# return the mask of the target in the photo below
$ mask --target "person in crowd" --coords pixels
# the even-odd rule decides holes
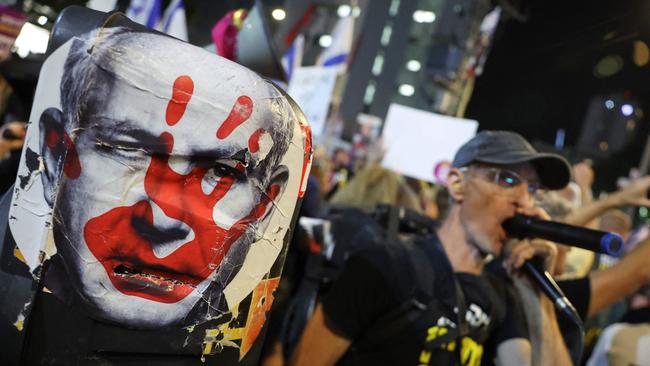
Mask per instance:
[[[614,266],[601,270],[591,272],[587,275],[573,280],[559,281],[560,286],[567,292],[575,294],[574,298],[579,300],[574,304],[583,319],[597,313],[614,302],[622,299],[650,281],[650,241],[640,244]],[[626,206],[650,206],[650,201],[647,197],[647,193],[650,188],[650,176],[645,176],[636,179],[624,188],[598,200],[592,202],[570,213],[565,217],[564,222],[572,225],[583,226],[615,208]],[[605,225],[611,221],[606,217]],[[604,229],[614,229],[610,225]],[[614,215],[620,221],[620,215]],[[623,225],[628,226],[629,222]]]
[[[568,280],[561,280],[557,282],[575,307],[580,317],[584,321],[648,283],[650,279],[650,239],[641,243],[619,262],[609,268],[591,272],[587,275]],[[649,205],[645,192],[650,188],[650,177],[643,177],[634,181],[628,186],[602,199],[594,201],[577,209],[566,198],[554,192],[546,192],[537,196],[538,204],[546,210],[554,220],[585,227],[591,222],[600,222],[600,229],[619,233],[625,237],[630,225],[629,217],[614,208],[625,205]],[[534,335],[541,334],[544,328],[557,326],[555,317],[549,312],[537,313],[534,298],[523,293],[522,297],[526,303],[525,309],[529,325],[529,338],[532,342],[533,359],[543,364],[542,358],[557,351],[550,339]],[[558,254],[553,273],[559,276],[565,271],[566,255],[570,247],[558,244]],[[528,290],[520,288],[523,292]]]
[[[431,184],[427,182],[419,180],[419,188],[418,195],[420,199],[420,203],[424,211],[425,215],[433,220],[440,220],[440,212],[439,207],[437,203],[437,197],[439,193],[441,186],[437,185]]]
[[[331,162],[327,154],[326,149],[321,146],[314,146],[312,158],[312,166],[310,171],[310,175],[314,176],[318,182],[320,190],[319,191],[321,198],[325,199],[326,196],[330,189],[330,183],[332,172],[332,167]]]
[[[339,147],[334,150],[332,162],[332,168],[330,185],[330,190],[325,198],[331,199],[339,189],[345,186],[352,178],[354,174],[352,167],[350,154],[346,149]]]
[[[303,223],[300,219],[294,233],[285,264],[280,285],[275,295],[273,314],[279,314],[271,318],[267,339],[267,344],[262,359],[262,365],[267,366],[283,365],[286,360],[283,353],[287,353],[287,345],[286,334],[280,334],[287,317],[292,318],[292,314],[286,312],[296,309],[292,307],[288,307],[288,303],[302,300],[295,297],[308,295],[296,293],[300,286],[307,282],[317,281],[320,285],[324,280],[318,277],[321,273],[316,272],[306,266],[315,266],[314,255],[320,257],[322,253],[313,253],[313,244],[310,249],[310,241],[315,240],[311,238],[303,227]],[[396,207],[403,207],[411,209],[417,212],[421,211],[417,195],[413,192],[400,175],[382,167],[375,162],[363,169],[347,184],[336,193],[330,203],[329,213],[344,215],[346,209],[355,208],[367,212],[373,211],[378,204],[387,204]],[[328,226],[329,234],[335,242],[332,257],[347,257],[350,253],[358,250],[353,238],[358,232],[331,227],[337,225],[338,220]],[[327,265],[330,271],[337,266],[337,261],[330,258]],[[361,231],[362,222],[349,223]],[[308,294],[315,297],[320,290],[316,285],[313,293]],[[305,200],[309,191],[309,185],[305,194]],[[325,216],[323,220],[331,219],[331,216]],[[350,216],[345,216],[347,222]],[[306,278],[306,273],[311,273]],[[285,348],[283,352],[283,341]],[[303,213],[301,208],[301,218]]]
[[[618,233],[626,242],[628,238],[632,229],[632,221],[629,215],[617,208],[607,211],[599,217],[598,228],[599,230]]]
[[[358,253],[349,259],[341,275],[322,298],[304,332],[292,360],[292,365],[372,364],[479,365],[484,353],[483,344],[491,337],[498,346],[497,355],[504,365],[530,363],[530,345],[526,346],[523,314],[513,321],[506,322],[505,308],[514,315],[518,299],[482,271],[487,259],[502,255],[508,237],[501,224],[517,213],[548,219],[544,211],[534,206],[533,195],[537,188],[561,189],[569,182],[571,171],[565,159],[557,155],[538,153],[520,134],[504,131],[483,131],[461,147],[456,153],[447,183],[451,202],[448,212],[434,235],[416,242],[436,279],[445,279],[436,287],[426,312],[410,319],[397,331],[381,328],[383,320],[410,296],[419,275],[405,268],[404,263],[381,248]],[[539,250],[526,241],[519,241],[510,250],[505,264],[510,272],[514,273]],[[378,341],[374,334],[389,333]]]
[[[16,122],[11,122],[4,125],[0,128],[0,159],[5,159],[10,154],[14,151],[21,149],[24,143],[26,124],[23,122],[14,121]]]
[[[595,173],[593,169],[593,161],[586,159],[572,166],[573,175],[573,179],[564,189],[557,192],[558,196],[568,201],[573,209],[577,209],[593,201],[592,186],[595,177]],[[595,257],[594,252],[580,248],[576,248],[566,252],[564,263],[566,263],[563,277],[585,277],[592,267]],[[598,228],[598,220],[595,219],[584,225],[594,230]]]
[[[607,314],[612,306],[645,285],[650,281],[650,240],[643,240],[623,258],[609,267],[604,267],[585,275],[557,281],[559,285],[576,308],[578,314],[586,324],[587,336],[585,342],[587,352],[591,346],[593,335],[599,333],[602,326],[611,323],[612,314]],[[580,226],[587,226],[591,223],[597,222],[599,229],[618,233],[626,240],[631,226],[630,218],[616,207],[628,205],[646,205],[650,203],[645,196],[650,186],[650,177],[643,177],[635,180],[628,186],[602,199],[593,201],[582,207],[576,208],[568,199],[554,192],[548,192],[538,195],[539,205],[545,209],[554,220]],[[560,277],[565,272],[566,255],[571,247],[558,244],[558,256],[553,274]],[[531,337],[532,342],[536,342],[535,338]]]
[[[330,205],[342,205],[355,207],[369,211],[373,209],[379,204],[389,204],[398,207],[403,207],[412,209],[418,211],[422,211],[418,196],[408,185],[402,176],[385,168],[381,167],[378,163],[372,163],[362,170],[347,184],[343,188],[339,189],[329,201]]]
[[[444,220],[449,210],[450,203],[451,199],[450,198],[448,189],[443,185],[439,185],[436,192],[435,199],[435,204],[437,207],[437,220]]]
[[[4,124],[0,129],[0,194],[4,193],[15,181],[20,157],[20,153],[24,143],[25,135],[26,123],[15,121]]]
[[[539,193],[536,198],[538,206],[542,207],[549,215],[553,220],[563,222],[566,216],[570,214],[574,209],[573,204],[566,198],[554,191],[549,191],[547,192]],[[557,251],[558,252],[554,267],[550,273],[554,276],[560,276],[565,272],[567,265],[566,261],[567,255],[573,248],[570,246],[556,243]]]
[[[647,346],[650,342],[650,286],[646,285],[632,294],[628,301],[629,310],[620,321],[605,328],[600,337],[588,361],[586,366],[609,366],[650,365],[650,350]]]
[[[26,113],[20,100],[14,91],[9,82],[4,76],[0,75],[0,181],[0,194],[6,192],[15,181],[25,136],[26,122],[21,122],[27,118]]]
[[[595,175],[593,168],[593,163],[590,159],[586,159],[572,166],[572,181],[563,189],[556,193],[568,200],[576,207],[588,204],[593,200],[592,190],[591,190]]]
[[[625,243],[625,248],[630,248],[630,234],[632,230],[632,220],[629,215],[620,209],[616,208],[608,210],[598,218],[598,229],[604,231],[615,233],[620,235],[623,239]],[[623,315],[626,310],[626,303],[622,298],[607,306],[589,319],[586,325],[586,332],[590,334],[598,334],[602,329],[618,320]],[[604,270],[616,265],[620,259],[606,254],[596,254],[592,271],[597,270]],[[650,260],[647,264],[650,265]]]

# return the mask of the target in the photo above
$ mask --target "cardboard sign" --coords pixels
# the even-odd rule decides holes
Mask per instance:
[[[431,182],[440,182],[446,179],[445,172],[459,147],[475,135],[478,125],[477,121],[446,116],[416,109],[396,104],[391,104],[387,115],[383,133],[383,139],[386,151],[382,165],[401,174]]]
[[[331,67],[326,67],[315,66],[311,67],[301,67],[295,70],[291,79],[288,90],[288,94],[296,101],[307,117],[314,136],[319,136],[323,131],[327,116],[337,75],[337,71]]]
[[[24,24],[27,20],[27,16],[23,13],[15,10],[9,6],[0,6],[0,62],[5,60],[11,55],[11,48],[19,34]]]

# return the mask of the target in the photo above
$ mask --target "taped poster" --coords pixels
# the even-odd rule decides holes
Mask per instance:
[[[104,27],[73,38],[50,54],[41,71],[9,216],[9,228],[16,243],[15,255],[41,284],[43,293],[95,320],[137,335],[186,334],[159,345],[163,353],[173,349],[217,361],[223,352],[241,362],[261,334],[279,280],[294,215],[310,164],[310,133],[301,111],[288,96],[252,71],[209,52],[167,36],[120,27]],[[156,353],[160,350],[139,345],[139,352]]]

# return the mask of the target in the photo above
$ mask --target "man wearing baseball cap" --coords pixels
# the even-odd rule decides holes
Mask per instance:
[[[485,344],[499,345],[510,339],[525,339],[525,320],[518,310],[516,297],[510,289],[492,275],[483,271],[487,257],[501,257],[507,236],[501,224],[516,213],[548,219],[542,209],[534,207],[534,194],[537,189],[561,189],[570,181],[571,167],[560,155],[539,153],[521,135],[506,131],[482,131],[460,148],[454,158],[447,185],[452,202],[447,215],[434,235],[416,240],[413,245],[397,245],[408,255],[396,255],[384,247],[358,253],[349,259],[341,275],[323,296],[306,328],[292,360],[294,365],[455,365],[481,365]],[[525,241],[512,248],[505,263],[510,272],[516,272],[536,251]],[[417,313],[399,311],[409,300],[425,309]],[[423,290],[417,285],[423,276],[434,278],[429,289]],[[430,270],[414,264],[423,259],[404,260],[404,258],[425,258]],[[423,292],[430,294],[426,301],[412,301],[424,297],[413,295]],[[382,333],[389,334],[383,337],[374,336]],[[506,322],[506,309],[510,313]]]

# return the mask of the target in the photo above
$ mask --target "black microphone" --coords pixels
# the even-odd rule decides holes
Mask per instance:
[[[540,262],[541,258],[539,257],[534,257],[524,263],[522,269],[527,276],[536,283],[541,290],[549,297],[554,304],[557,310],[576,324],[582,326],[582,321],[575,308],[557,284],[549,272],[542,269],[543,267]]]
[[[509,236],[519,238],[539,238],[578,247],[592,251],[607,254],[611,256],[618,256],[622,253],[624,246],[624,242],[621,236],[617,234],[570,225],[551,221],[543,220],[523,215],[518,214],[503,223],[503,227],[507,232]]]

